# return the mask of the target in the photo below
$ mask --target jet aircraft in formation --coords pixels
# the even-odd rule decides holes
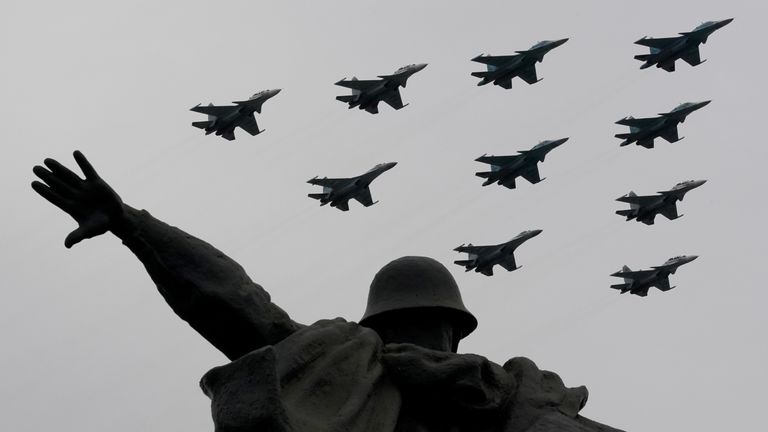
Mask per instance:
[[[519,77],[531,85],[541,80],[537,78],[535,66],[536,62],[542,62],[545,55],[553,49],[565,43],[568,39],[567,38],[553,41],[542,41],[534,45],[530,49],[523,51],[516,51],[516,54],[500,56],[480,55],[470,60],[487,65],[487,71],[472,72],[471,75],[481,79],[477,86],[492,83],[506,89],[512,89],[512,78]]]
[[[543,180],[540,176],[537,163],[544,161],[547,153],[566,142],[568,138],[543,141],[528,150],[519,151],[517,155],[502,156],[484,155],[476,159],[476,161],[491,165],[491,171],[482,172],[478,172],[474,175],[486,179],[482,186],[486,186],[495,182],[513,190],[516,186],[516,177],[522,176],[531,183],[535,184]]]
[[[470,60],[486,65],[487,71],[471,72],[472,76],[480,78],[479,86],[491,83],[509,90],[512,86],[512,78],[518,77],[530,84],[538,82],[536,67],[551,50],[566,43],[566,39],[539,42],[527,50],[510,55],[495,56],[482,54]],[[400,87],[405,88],[409,77],[425,68],[427,64],[413,64],[400,68],[392,74],[379,76],[373,80],[343,79],[334,84],[351,89],[352,95],[336,96],[337,100],[347,103],[350,109],[355,107],[373,114],[378,113],[378,104],[383,101],[396,110],[408,106],[402,102]],[[675,61],[680,58],[693,66],[701,64],[699,48],[713,32],[730,23],[733,19],[705,23],[677,37],[653,39],[645,37],[634,43],[651,48],[650,54],[636,55],[636,59],[643,61],[642,69],[655,65],[670,72],[675,70]],[[477,172],[476,176],[485,179],[483,186],[495,183],[511,189],[516,188],[516,179],[521,176],[534,185],[544,179],[540,177],[538,166],[550,151],[566,142],[568,138],[543,141],[530,149],[506,156],[483,155],[475,160],[490,165],[490,171]],[[234,130],[237,126],[254,136],[260,132],[253,112],[261,113],[263,103],[281,91],[277,89],[260,91],[247,100],[224,106],[195,106],[190,110],[208,115],[208,120],[193,122],[192,125],[205,131],[206,135],[214,133],[228,140],[235,140]],[[697,103],[684,103],[667,113],[651,118],[627,117],[615,123],[628,126],[631,132],[614,135],[623,140],[621,147],[633,143],[648,148],[653,148],[655,138],[660,137],[671,143],[680,140],[676,126],[686,120],[686,116],[712,102],[706,101]],[[378,176],[395,166],[396,162],[378,164],[366,173],[353,178],[312,178],[307,183],[324,187],[322,193],[312,193],[307,196],[345,211],[349,210],[348,200],[355,199],[366,207],[374,205],[368,185]],[[619,215],[651,225],[658,213],[672,220],[679,218],[675,202],[682,201],[687,192],[706,183],[701,180],[679,183],[669,190],[650,196],[638,196],[632,192],[616,200],[630,204],[630,209],[616,211]],[[493,267],[498,264],[510,272],[518,268],[513,252],[524,242],[542,232],[541,230],[525,231],[506,243],[484,246],[462,245],[453,250],[469,254],[468,259],[454,261],[468,271],[473,270],[488,276],[493,275]],[[611,287],[642,296],[653,286],[665,291],[670,289],[668,277],[681,265],[693,260],[697,256],[682,256],[670,259],[664,264],[651,270],[633,271],[626,267],[611,276],[625,277],[625,283]]]
[[[680,36],[664,38],[652,38],[644,37],[634,43],[651,48],[649,54],[637,55],[633,58],[644,62],[640,69],[647,68],[654,65],[669,72],[674,72],[676,60],[681,59],[693,67],[706,61],[700,58],[699,46],[707,41],[708,37],[715,31],[732,22],[733,18],[725,20],[705,22],[690,32],[682,32]]]
[[[359,80],[354,77],[350,80],[343,79],[335,83],[336,85],[349,88],[353,91],[351,95],[336,96],[337,100],[347,103],[349,109],[356,107],[372,114],[378,113],[378,106],[379,102],[384,101],[397,111],[408,104],[403,104],[399,89],[401,87],[405,88],[409,77],[425,68],[428,64],[413,64],[400,68],[391,75],[380,75],[377,80]]]
[[[254,115],[254,111],[260,113],[264,102],[278,94],[280,89],[264,90],[257,93],[247,100],[232,102],[236,105],[216,106],[210,103],[207,107],[199,104],[191,109],[191,111],[208,114],[208,121],[203,121],[193,122],[192,125],[198,128],[205,130],[206,135],[213,133],[230,141],[235,139],[234,128],[239,127],[254,136],[262,132],[259,128]]]
[[[615,137],[625,139],[619,146],[625,146],[635,142],[639,145],[649,149],[654,147],[654,139],[660,137],[671,143],[684,139],[678,135],[677,125],[684,122],[687,116],[693,112],[709,104],[712,101],[703,101],[694,103],[690,102],[681,104],[668,113],[659,113],[658,117],[646,118],[635,118],[630,116],[615,122],[617,124],[629,126],[631,132],[627,133],[616,134]]]
[[[679,267],[696,259],[694,254],[689,256],[679,256],[671,258],[660,266],[651,267],[651,270],[645,270],[633,271],[625,265],[621,271],[611,274],[611,276],[624,278],[624,284],[611,285],[611,288],[619,290],[622,294],[627,292],[644,297],[648,294],[648,290],[652,287],[656,287],[662,291],[668,291],[675,287],[670,285],[669,280],[669,275],[674,274]]]
[[[468,254],[468,259],[454,261],[454,263],[465,267],[465,271],[469,271],[474,270],[487,276],[493,276],[493,267],[498,264],[508,271],[513,271],[519,268],[516,264],[515,258],[513,254],[516,248],[526,241],[540,234],[543,230],[530,230],[522,232],[510,241],[501,244],[484,246],[462,245],[454,249],[454,251]]]
[[[627,221],[634,219],[648,225],[652,225],[657,214],[661,214],[670,220],[676,219],[684,215],[678,215],[677,211],[676,202],[683,200],[686,193],[706,183],[706,180],[691,180],[676,184],[673,188],[667,191],[659,191],[658,195],[640,196],[631,191],[628,194],[617,199],[617,201],[629,203],[631,209],[615,211],[617,215],[626,216]]]
[[[368,207],[376,203],[372,199],[369,187],[370,183],[380,175],[395,166],[397,162],[390,162],[376,165],[370,170],[362,175],[350,178],[320,178],[316,177],[308,180],[308,183],[324,187],[322,193],[312,193],[307,196],[319,200],[322,206],[328,204],[343,211],[349,211],[348,200],[355,199],[364,206]]]

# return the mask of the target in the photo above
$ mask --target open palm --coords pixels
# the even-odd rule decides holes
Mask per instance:
[[[97,173],[81,152],[75,150],[74,158],[85,176],[84,180],[72,171],[53,159],[44,159],[45,167],[37,165],[33,169],[34,174],[44,182],[34,181],[31,186],[38,194],[70,215],[78,222],[79,226],[65,238],[65,246],[69,248],[84,239],[91,238],[106,232],[114,226],[124,214],[122,200],[115,192]]]

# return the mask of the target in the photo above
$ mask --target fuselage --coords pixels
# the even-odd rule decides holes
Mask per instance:
[[[325,199],[321,200],[321,203],[328,203],[335,208],[338,204],[347,202],[348,200],[353,199],[360,193],[368,188],[372,181],[382,174],[395,166],[397,162],[390,162],[377,165],[366,173],[356,177],[349,179],[349,182],[339,187],[335,188],[330,191]]]
[[[553,41],[542,41],[532,46],[529,50],[523,51],[506,62],[495,66],[488,65],[488,70],[486,75],[478,85],[483,85],[492,82],[499,82],[508,80],[518,76],[524,71],[538,63],[543,61],[544,56],[553,49],[565,43],[568,39],[567,38]]]
[[[209,126],[204,129],[207,135],[214,132],[217,135],[225,135],[230,133],[244,121],[248,117],[253,116],[255,111],[260,111],[264,102],[278,94],[282,90],[278,89],[272,90],[264,90],[257,93],[247,100],[243,101],[235,102],[235,105],[231,106],[231,111],[225,115],[213,118]]]
[[[646,291],[650,288],[655,287],[666,286],[670,285],[668,279],[671,274],[674,274],[679,267],[692,261],[699,257],[695,255],[679,256],[670,259],[660,266],[653,267],[653,272],[642,278],[631,280],[628,292],[635,293]]]
[[[380,76],[380,82],[361,91],[353,90],[353,99],[348,101],[350,108],[358,107],[362,110],[365,110],[372,106],[374,106],[383,100],[388,99],[398,92],[400,87],[405,87],[408,79],[414,74],[424,69],[428,64],[412,64],[400,68],[391,75]]]
[[[475,272],[482,272],[493,267],[494,266],[507,260],[522,243],[540,234],[543,230],[529,230],[521,233],[511,240],[493,247],[495,248],[481,255],[474,257]]]
[[[544,161],[548,153],[568,140],[568,137],[563,139],[544,141],[527,151],[521,152],[520,157],[511,163],[497,168],[492,168],[492,172],[488,180],[490,182],[498,181],[499,183],[503,183],[508,180],[517,178],[524,172],[532,166]]]
[[[725,19],[727,20],[706,22],[697,27],[690,32],[681,33],[679,37],[669,45],[662,48],[651,48],[651,54],[645,59],[645,63],[641,66],[641,70],[654,65],[660,68],[664,67],[673,66],[676,60],[684,57],[690,53],[695,52],[701,44],[706,43],[709,36],[717,30],[730,23],[733,19]]]

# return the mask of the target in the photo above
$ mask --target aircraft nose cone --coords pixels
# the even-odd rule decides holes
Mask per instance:
[[[706,183],[708,181],[706,180],[699,180],[694,182],[695,187],[698,187]]]
[[[734,19],[735,18],[728,18],[730,19],[726,19],[719,22],[720,26],[724,26],[731,23]]]
[[[688,258],[688,262],[690,262],[695,260],[699,257],[695,255],[689,255]]]
[[[415,71],[417,72],[422,70],[427,67],[428,64],[424,63],[423,64],[419,64],[415,65]]]
[[[711,100],[707,100],[707,101],[700,102],[696,104],[695,108],[698,109],[702,108],[705,106],[706,106],[711,103]]]
[[[397,165],[397,162],[389,162],[391,163],[387,163],[385,166],[387,170],[392,168]]]
[[[555,46],[559,46],[563,44],[569,40],[569,38],[566,38],[562,39],[555,41]]]
[[[532,236],[536,236],[542,233],[544,231],[540,229],[534,229],[536,230],[531,230],[531,232]]]

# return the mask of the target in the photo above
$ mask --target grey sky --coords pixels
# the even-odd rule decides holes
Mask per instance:
[[[31,191],[32,166],[51,156],[73,166],[71,151],[80,148],[127,202],[212,243],[241,263],[295,320],[307,323],[330,317],[360,318],[372,275],[390,259],[409,254],[433,256],[450,267],[481,325],[459,348],[501,362],[519,354],[559,373],[568,386],[587,385],[591,396],[584,415],[632,431],[749,429],[761,423],[768,381],[764,273],[766,235],[764,107],[766,62],[762,54],[768,7],[762,1],[662,1],[627,2],[607,1],[467,2],[449,7],[445,2],[202,2],[3,2],[0,42],[4,167],[0,174],[0,191],[5,201],[0,239],[3,261],[0,327],[4,353],[0,358],[0,429],[20,432],[44,430],[115,431],[212,430],[208,401],[196,386],[203,373],[227,360],[170,311],[136,259],[114,237],[104,236],[65,250],[62,240],[76,223]],[[701,52],[708,62],[694,69],[683,63],[673,75],[654,68],[641,71],[632,56],[646,50],[631,43],[644,35],[660,37],[690,30],[704,20],[737,18],[712,36]],[[477,86],[469,73],[482,67],[468,60],[481,53],[507,54],[543,39],[572,38],[537,65],[542,82],[532,86],[515,79],[513,90]],[[253,138],[238,130],[235,142],[204,135],[189,124],[204,117],[187,110],[199,102],[229,103],[266,88],[283,88],[257,118],[265,133]],[[421,61],[430,65],[411,78],[402,95],[409,107],[397,112],[383,106],[379,115],[349,110],[333,97],[346,91],[332,84],[343,77],[370,78]],[[518,190],[481,186],[479,154],[510,154],[544,139],[570,137],[539,169],[547,180],[534,186],[521,181]],[[659,142],[654,150],[618,147],[616,119],[665,112],[684,101],[714,100],[680,126],[680,143]],[[353,176],[387,160],[400,163],[371,186],[377,205],[366,210],[354,203],[346,214],[305,197],[316,189],[304,182],[315,175]],[[678,207],[685,217],[651,226],[625,222],[613,212],[623,206],[613,200],[629,191],[651,193],[687,179],[708,179]],[[451,264],[461,243],[485,244],[506,241],[524,229],[544,229],[515,253],[521,270],[488,278]],[[637,298],[607,288],[618,280],[607,276],[624,265],[647,268],[680,253],[701,255],[671,278],[676,290]]]

